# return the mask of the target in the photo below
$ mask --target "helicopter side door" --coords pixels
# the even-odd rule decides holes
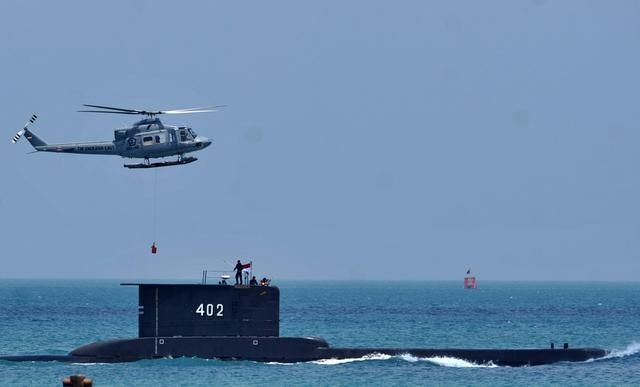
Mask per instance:
[[[170,136],[169,131],[163,130],[161,131],[141,134],[141,138],[142,150],[148,157],[163,157],[172,154],[173,145],[170,140]]]
[[[177,130],[172,128],[168,129],[169,143],[169,149],[175,154],[179,153],[178,152],[178,147]]]

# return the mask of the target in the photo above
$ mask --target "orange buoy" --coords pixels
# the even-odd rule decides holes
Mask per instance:
[[[152,254],[156,254],[157,252],[157,247],[154,241],[151,247],[151,252]]]

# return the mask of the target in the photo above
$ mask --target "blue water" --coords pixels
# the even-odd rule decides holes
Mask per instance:
[[[481,282],[479,290],[463,290],[459,282],[288,282],[277,283],[281,289],[281,336],[322,336],[335,346],[350,346],[508,348],[547,347],[550,343],[600,347],[613,351],[609,358],[582,363],[566,363],[533,367],[480,367],[455,359],[424,359],[380,356],[346,361],[325,361],[287,365],[185,358],[153,360],[119,364],[18,363],[0,362],[0,385],[60,385],[63,377],[76,373],[88,375],[99,385],[406,385],[640,385],[640,283]],[[75,347],[98,340],[137,336],[137,287],[120,287],[117,281],[0,280],[0,354],[64,354]]]

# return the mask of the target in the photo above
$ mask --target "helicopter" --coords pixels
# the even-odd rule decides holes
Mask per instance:
[[[174,126],[164,125],[157,116],[165,114],[185,114],[211,112],[216,111],[224,105],[208,107],[153,111],[84,104],[84,107],[100,110],[78,110],[78,112],[122,114],[129,115],[139,115],[146,116],[129,127],[114,129],[114,141],[106,140],[102,141],[48,144],[29,129],[29,125],[36,121],[37,115],[33,115],[20,131],[13,137],[12,142],[16,143],[23,134],[36,151],[66,153],[109,155],[116,155],[126,158],[140,158],[144,159],[143,163],[135,164],[124,164],[124,168],[153,168],[188,164],[196,161],[197,157],[183,156],[187,153],[198,151],[208,147],[212,141],[204,136],[199,135],[189,126]],[[150,162],[151,158],[163,158],[177,155],[177,160],[168,161]]]

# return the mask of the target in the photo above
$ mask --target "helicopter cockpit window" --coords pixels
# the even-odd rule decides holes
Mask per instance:
[[[188,130],[194,140],[197,136],[197,135],[191,128],[186,129]]]
[[[187,135],[185,130],[180,130],[180,141],[183,142],[187,141]]]

